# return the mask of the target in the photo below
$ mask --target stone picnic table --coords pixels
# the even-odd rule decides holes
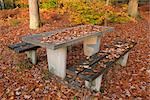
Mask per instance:
[[[78,26],[68,28],[60,29],[53,31],[36,34],[34,34],[22,37],[22,41],[46,48],[48,65],[49,71],[58,76],[64,79],[66,75],[66,70],[67,52],[67,46],[69,46],[83,41],[84,54],[87,56],[90,56],[98,52],[100,47],[100,40],[103,34],[107,32],[111,32],[115,29],[111,27],[92,25],[80,25]]]

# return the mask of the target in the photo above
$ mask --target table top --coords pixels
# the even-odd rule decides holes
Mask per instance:
[[[71,45],[82,41],[93,36],[100,36],[105,33],[107,32],[111,32],[115,29],[112,27],[103,26],[91,25],[81,25],[77,26],[68,28],[60,29],[48,32],[41,33],[37,34],[34,34],[22,37],[22,41],[33,44],[39,46],[54,50],[59,48]]]

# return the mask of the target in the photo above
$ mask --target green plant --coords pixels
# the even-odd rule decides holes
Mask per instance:
[[[13,26],[18,26],[20,22],[18,19],[14,19],[10,21],[10,24]]]
[[[104,93],[104,87],[101,87],[100,90],[101,93]]]
[[[11,0],[3,0],[5,5],[5,9],[9,9],[13,8],[13,5],[15,3]]]
[[[23,8],[28,8],[29,4],[28,6],[28,1],[26,0],[17,0],[15,1],[17,6]]]
[[[94,2],[84,2],[80,3],[82,2],[77,2],[77,3],[72,5],[71,8],[72,6],[72,11],[70,11],[74,13],[71,13],[71,15],[70,19],[74,22],[78,24],[82,23],[85,24],[101,24],[103,22],[104,18],[103,15],[104,17],[104,12],[102,10],[103,5],[104,7],[104,2],[96,2],[92,1]]]
[[[120,13],[114,13],[110,15],[108,19],[109,19],[109,22],[112,22],[115,23],[113,22],[117,23],[115,22],[120,23],[124,23],[130,21],[131,17],[129,17],[126,13],[122,12],[118,12]]]
[[[50,78],[51,74],[49,71],[50,70],[44,70],[42,71],[43,77],[44,80],[48,80]]]
[[[20,71],[24,70],[25,69],[31,69],[32,68],[32,64],[27,60],[20,62],[17,64],[17,70]]]
[[[44,9],[56,8],[58,5],[58,4],[57,0],[49,0],[46,2],[44,2],[40,4],[40,7]]]
[[[0,55],[0,59],[1,61],[3,57]]]
[[[111,6],[106,6],[104,0],[98,0],[100,1],[94,0],[90,1],[82,0],[68,0],[70,1],[59,0],[58,4],[63,4],[63,7],[57,10],[62,14],[66,13],[65,12],[69,13],[70,16],[69,17],[70,21],[76,24],[103,24],[105,19],[109,22],[117,22],[122,23],[130,20],[129,16],[125,13],[125,9],[124,5],[123,8],[120,13],[117,9],[116,11],[114,7],[110,5]],[[120,7],[119,9],[121,9]]]
[[[78,97],[74,96],[74,100],[77,100],[77,98]]]
[[[119,11],[117,7],[113,7],[112,5],[106,6],[106,4],[105,0],[88,0],[90,1],[84,0],[49,0],[51,1],[43,2],[41,5],[42,8],[46,8],[47,9],[55,7],[57,12],[62,15],[66,13],[69,15],[68,18],[73,24],[103,24],[105,20],[107,20],[109,24],[109,22],[117,22],[122,23],[130,20],[130,19],[126,12],[126,5],[122,6],[122,8],[119,8]]]

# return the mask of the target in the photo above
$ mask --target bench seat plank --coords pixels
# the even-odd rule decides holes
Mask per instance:
[[[12,45],[7,46],[11,49],[13,49],[18,48],[18,47],[27,45],[29,43],[22,42],[21,43],[17,43]]]
[[[20,53],[31,50],[35,50],[41,46],[36,46],[29,43],[21,42],[23,43],[19,43],[8,46],[8,47],[18,53]]]
[[[91,66],[98,62],[100,60],[106,57],[107,55],[107,54],[101,51],[99,51],[99,52],[91,56],[86,59],[80,61],[79,64],[80,65],[86,65]]]
[[[83,79],[88,81],[92,81],[100,75],[102,74],[111,67],[112,67],[112,66],[114,62],[113,61],[109,61],[111,62],[107,62],[105,65],[108,67],[104,68],[103,67],[100,69],[96,71],[98,72],[94,72],[93,70],[94,66],[92,69],[86,69],[78,75],[79,77]]]
[[[106,53],[102,53],[101,51],[97,53],[90,57],[79,62],[80,63],[74,66],[71,66],[67,68],[68,72],[70,72],[74,74],[75,75],[79,74],[80,73],[86,69],[91,69],[91,66],[98,62],[100,60],[106,57],[108,55]]]

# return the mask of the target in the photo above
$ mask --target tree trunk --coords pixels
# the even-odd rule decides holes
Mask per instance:
[[[109,4],[109,0],[106,0],[106,6],[110,5]]]
[[[105,11],[105,14],[104,17],[105,15],[104,26],[107,26],[107,19],[108,15],[107,17],[107,11]],[[110,0],[106,0],[106,4],[104,5],[108,6],[110,2]]]
[[[0,0],[1,9],[5,9],[5,7],[4,0]]]
[[[30,24],[30,29],[36,29],[40,27],[40,20],[39,9],[38,0],[28,0],[29,4],[29,10]]]
[[[15,0],[12,0],[12,7],[15,8],[16,8]]]
[[[130,0],[128,6],[128,15],[132,16],[130,17],[136,17],[134,18],[138,17],[139,13],[138,12],[138,0]]]

